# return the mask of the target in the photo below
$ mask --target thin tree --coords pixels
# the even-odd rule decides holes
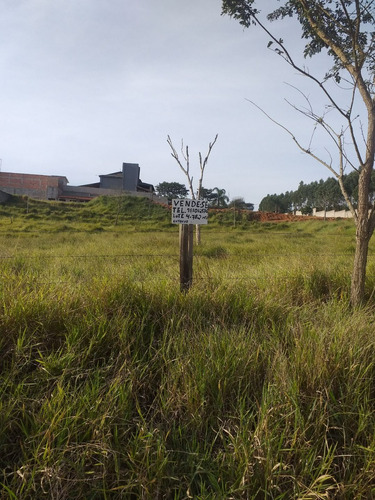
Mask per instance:
[[[192,199],[201,199],[204,173],[212,150],[218,138],[218,134],[217,133],[213,141],[209,143],[208,151],[204,159],[200,151],[198,154],[199,158],[200,176],[198,182],[197,191],[194,190],[193,181],[193,177],[190,170],[190,158],[188,145],[184,146],[183,139],[181,142],[181,152],[182,160],[175,148],[169,135],[167,137],[167,142],[171,149],[171,155],[176,161],[180,168],[183,172],[187,179],[189,191]],[[200,245],[201,238],[200,229],[200,225],[196,225],[196,243]]]
[[[356,245],[351,284],[351,302],[354,307],[364,302],[365,292],[365,281],[369,242],[375,227],[375,207],[370,195],[371,175],[373,171],[375,151],[375,94],[374,89],[375,67],[375,6],[373,0],[286,0],[280,1],[281,6],[266,17],[270,21],[282,19],[286,17],[295,19],[296,24],[300,24],[303,39],[308,40],[302,55],[311,56],[325,51],[330,57],[332,64],[322,79],[312,74],[305,66],[297,63],[282,39],[275,37],[260,16],[260,11],[255,8],[256,0],[223,0],[222,13],[227,14],[239,21],[245,28],[257,24],[269,37],[268,47],[279,55],[296,71],[317,85],[327,100],[327,110],[336,112],[342,121],[339,127],[332,124],[327,113],[316,113],[306,97],[306,108],[293,107],[312,121],[315,129],[320,127],[326,133],[334,145],[335,157],[330,152],[326,160],[313,151],[311,144],[303,144],[294,133],[268,115],[267,116],[289,134],[300,149],[328,168],[338,181],[345,200],[352,214],[356,228]],[[346,168],[352,168],[359,173],[357,209],[355,209],[344,184],[344,173]],[[339,85],[332,87],[331,81],[345,85],[347,99],[346,104],[342,105]],[[357,106],[363,106],[365,124],[358,120]]]

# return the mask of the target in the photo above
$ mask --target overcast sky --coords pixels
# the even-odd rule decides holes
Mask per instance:
[[[293,98],[297,93],[284,82],[306,89],[305,83],[275,54],[266,48],[268,40],[258,29],[243,30],[237,22],[221,15],[221,0],[0,0],[0,86],[0,153],[2,171],[63,175],[74,185],[96,182],[99,174],[120,170],[123,162],[140,163],[142,181],[154,184],[165,181],[187,182],[172,157],[166,139],[169,134],[178,150],[183,139],[190,149],[192,173],[197,181],[199,174],[198,152],[206,153],[209,142],[219,135],[206,170],[203,186],[225,188],[230,198],[241,197],[257,205],[266,194],[296,189],[300,180],[308,182],[329,176],[329,172],[299,151],[290,137],[247,101],[252,100],[308,142],[312,125],[287,105],[283,97]],[[298,56],[301,46],[298,27],[294,22],[274,23],[275,28]],[[262,5],[270,5],[274,0],[262,0]]]

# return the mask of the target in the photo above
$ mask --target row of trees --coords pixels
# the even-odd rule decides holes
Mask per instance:
[[[200,196],[202,199],[206,199],[211,207],[222,208],[229,208],[233,207],[253,210],[254,206],[252,203],[246,203],[243,198],[235,198],[231,201],[230,201],[225,189],[216,187],[210,189],[201,187]],[[155,186],[156,191],[158,195],[169,199],[184,198],[188,197],[189,191],[184,184],[176,182],[168,182],[164,181]]]
[[[311,214],[314,207],[318,210],[341,210],[348,209],[348,204],[343,194],[337,179],[332,177],[325,180],[316,181],[306,184],[301,180],[297,190],[278,194],[269,194],[262,199],[258,210],[282,213],[301,211],[305,214]],[[357,209],[358,199],[358,187],[359,173],[353,170],[350,174],[344,175],[342,180],[348,197],[353,206]],[[375,198],[375,174],[373,173],[371,177],[369,200],[371,201]]]
[[[299,184],[298,189],[279,194],[267,194],[261,201],[259,207],[259,211],[264,211],[282,213],[301,211],[305,214],[311,214],[314,207],[318,210],[343,210],[348,208],[347,202],[343,194],[337,179],[333,177],[330,177],[325,180],[316,181],[306,184],[302,181]],[[246,203],[243,198],[235,198],[230,201],[225,189],[215,187],[211,189],[201,187],[201,198],[208,200],[210,206],[218,208],[229,208],[233,207],[253,210],[255,206],[251,203]],[[155,186],[158,195],[169,199],[180,198],[186,198],[189,194],[187,187],[181,183],[164,181]],[[359,173],[353,170],[351,173],[343,176],[343,183],[348,196],[353,206],[356,208],[358,201],[358,187]],[[375,173],[373,172],[371,177],[370,190],[370,202],[375,200]]]

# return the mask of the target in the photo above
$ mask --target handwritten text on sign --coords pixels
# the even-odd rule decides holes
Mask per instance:
[[[205,200],[179,199],[172,199],[172,223],[177,224],[208,224],[208,202]]]

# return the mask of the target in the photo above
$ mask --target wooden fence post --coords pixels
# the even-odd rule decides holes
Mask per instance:
[[[183,292],[187,292],[190,288],[192,284],[193,276],[193,224],[180,224],[180,229],[179,233],[180,241],[180,290]]]
[[[192,285],[193,279],[193,229],[194,225],[207,224],[208,220],[208,204],[207,200],[172,199],[172,224],[179,224],[180,269],[180,288],[181,292],[187,292]]]

